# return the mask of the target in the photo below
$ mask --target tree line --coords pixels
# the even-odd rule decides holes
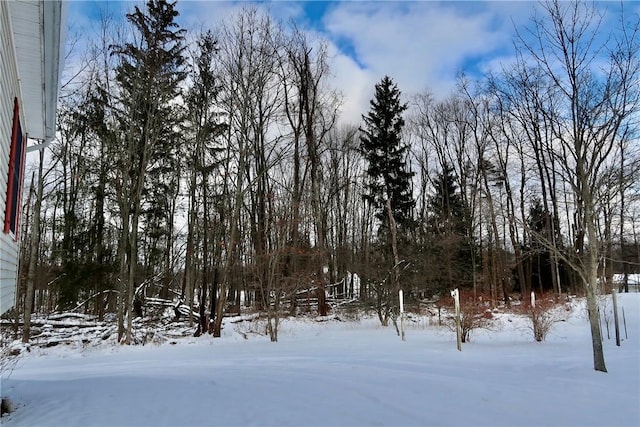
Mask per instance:
[[[266,314],[270,336],[275,341],[281,312],[299,313],[311,302],[319,315],[329,314],[329,297],[355,302],[375,310],[383,324],[396,320],[398,291],[402,289],[410,306],[463,287],[477,300],[495,304],[540,291],[584,293],[588,299],[596,369],[604,371],[596,297],[618,272],[626,276],[640,271],[640,151],[638,142],[639,94],[638,16],[621,15],[617,28],[604,28],[593,4],[552,1],[540,4],[528,27],[516,29],[515,61],[477,79],[461,75],[451,96],[439,100],[427,90],[405,97],[391,76],[384,76],[372,90],[370,108],[355,125],[338,122],[342,95],[330,86],[331,64],[327,42],[294,25],[283,25],[255,6],[244,6],[214,29],[189,33],[177,24],[178,4],[164,0],[151,0],[126,15],[126,25],[104,16],[100,35],[87,51],[82,70],[66,88],[60,102],[58,138],[25,189],[18,315],[24,311],[26,340],[31,311],[83,310],[101,316],[116,314],[120,341],[130,343],[133,318],[168,309],[191,320],[198,332],[220,336],[223,315],[249,307]]]

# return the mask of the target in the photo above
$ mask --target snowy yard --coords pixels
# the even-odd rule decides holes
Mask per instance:
[[[163,345],[130,346],[101,345],[81,350],[65,346],[33,350],[22,358],[15,369],[2,378],[2,396],[10,396],[17,410],[1,419],[3,426],[245,426],[257,425],[296,426],[640,426],[640,294],[621,294],[618,301],[625,310],[628,340],[621,321],[623,344],[617,348],[613,337],[604,341],[608,373],[594,372],[588,323],[582,307],[573,311],[565,321],[555,325],[545,343],[534,342],[523,319],[509,315],[498,316],[494,331],[473,331],[470,343],[464,344],[462,353],[456,350],[455,335],[420,318],[409,322],[406,342],[402,342],[393,328],[379,328],[377,320],[341,321],[285,320],[278,343],[270,343],[267,337],[250,332],[257,326],[248,322],[226,325],[222,339],[186,337]]]

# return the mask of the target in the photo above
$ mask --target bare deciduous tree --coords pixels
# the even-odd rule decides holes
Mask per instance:
[[[601,332],[597,309],[598,273],[602,252],[598,229],[598,218],[604,208],[596,190],[605,184],[608,166],[619,161],[618,142],[625,127],[634,125],[630,120],[640,107],[637,81],[640,74],[638,20],[629,21],[623,16],[620,28],[601,43],[600,17],[593,5],[575,1],[565,3],[555,0],[542,4],[544,16],[534,16],[526,38],[523,34],[519,38],[519,50],[522,55],[519,65],[524,70],[532,60],[540,72],[543,93],[533,90],[525,91],[524,97],[542,99],[540,111],[551,131],[551,140],[547,142],[549,155],[553,157],[559,176],[570,186],[573,206],[573,252],[570,256],[555,250],[578,275],[586,293],[592,337],[594,365],[595,370],[606,372]],[[602,53],[608,56],[608,64],[602,62]]]
[[[246,195],[249,199],[249,229],[253,251],[253,260],[265,261],[265,254],[269,253],[269,237],[270,227],[268,214],[272,184],[269,173],[280,154],[279,137],[271,132],[282,99],[276,72],[282,40],[281,30],[266,13],[258,11],[257,7],[248,7],[239,11],[235,17],[222,27],[219,40],[220,46],[218,65],[222,88],[222,107],[226,113],[228,129],[227,135],[228,145],[226,164],[226,179],[236,176],[234,182],[228,184],[230,189],[229,229],[223,278],[216,306],[215,318],[212,323],[213,336],[220,336],[222,318],[232,286],[234,267],[240,267],[242,257],[239,251],[241,242],[241,223]],[[261,272],[265,283],[269,272],[269,263],[263,261]]]

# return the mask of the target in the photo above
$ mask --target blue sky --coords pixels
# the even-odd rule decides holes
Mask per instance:
[[[332,55],[333,84],[344,96],[343,115],[346,120],[357,121],[366,110],[373,93],[373,87],[385,74],[392,77],[406,96],[428,89],[437,97],[444,97],[454,89],[456,75],[462,71],[472,76],[495,68],[513,59],[514,26],[521,29],[527,25],[537,3],[533,1],[272,1],[262,1],[258,3],[283,22],[293,20],[299,25],[317,33],[329,41]],[[176,6],[180,14],[179,23],[186,29],[215,28],[245,2],[180,0]],[[68,21],[73,31],[90,34],[101,11],[109,11],[120,17],[142,1],[104,1],[73,1],[69,2]],[[620,7],[620,2],[599,2],[598,6],[605,14],[604,26],[612,25],[617,16],[612,12]],[[631,12],[640,12],[640,3],[626,2]]]

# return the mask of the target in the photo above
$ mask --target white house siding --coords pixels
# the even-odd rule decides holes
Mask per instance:
[[[4,220],[6,204],[8,169],[12,134],[14,99],[20,97],[14,47],[11,34],[11,27],[9,17],[8,2],[0,1],[0,221],[0,227],[4,227]],[[18,245],[11,236],[6,234],[0,228],[0,313],[3,313],[14,305],[17,281],[18,259]],[[24,122],[24,117],[21,110],[21,121]]]

